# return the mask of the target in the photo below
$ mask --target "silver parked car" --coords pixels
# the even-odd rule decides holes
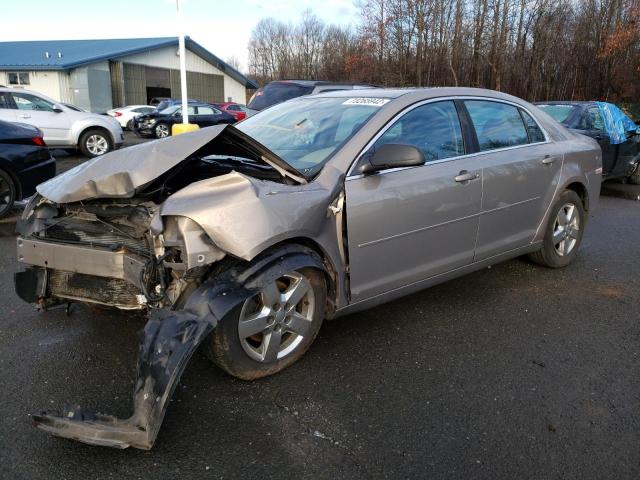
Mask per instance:
[[[30,124],[40,129],[43,133],[45,142],[52,148],[78,148],[87,158],[102,155],[120,147],[124,140],[122,128],[117,121],[108,116],[87,112],[76,107],[61,103],[38,93],[26,90],[0,87],[0,120]]]
[[[314,341],[324,318],[333,318],[385,302],[507,259],[528,253],[535,262],[550,267],[563,267],[575,260],[589,213],[597,204],[602,170],[600,147],[593,139],[571,133],[536,107],[518,98],[487,90],[444,88],[440,89],[339,91],[294,99],[259,113],[235,126],[222,125],[126,149],[92,161],[40,185],[19,224],[18,255],[26,270],[16,275],[16,289],[21,298],[45,308],[76,301],[150,311],[140,349],[133,417],[123,420],[74,407],[61,414],[34,415],[37,426],[54,434],[98,445],[150,448],[160,427],[170,397],[190,356],[200,345],[215,364],[243,380],[274,374],[298,360]]]

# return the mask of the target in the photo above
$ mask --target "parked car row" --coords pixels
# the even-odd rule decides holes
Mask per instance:
[[[164,138],[170,136],[174,124],[182,122],[182,108],[181,104],[173,104],[162,110],[155,110],[149,113],[136,116],[132,120],[132,129],[137,135],[159,138]],[[196,124],[201,128],[221,124],[232,124],[236,122],[236,118],[232,115],[217,108],[210,104],[198,102],[189,102],[188,107],[189,123]]]

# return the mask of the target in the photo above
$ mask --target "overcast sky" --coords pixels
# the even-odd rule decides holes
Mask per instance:
[[[153,37],[172,36],[177,35],[175,0],[15,0],[8,2],[2,2],[3,18],[0,30],[0,41]],[[297,22],[306,8],[311,8],[313,12],[327,23],[346,24],[357,24],[358,18],[355,0],[183,0],[186,27],[186,33],[213,53],[225,60],[234,55],[240,60],[242,72],[247,70],[247,47],[251,30],[261,18],[272,17],[287,22]]]

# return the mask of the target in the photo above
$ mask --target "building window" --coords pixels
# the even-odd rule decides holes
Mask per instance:
[[[22,73],[20,72],[8,72],[7,75],[9,85],[30,85],[29,73],[27,72]]]

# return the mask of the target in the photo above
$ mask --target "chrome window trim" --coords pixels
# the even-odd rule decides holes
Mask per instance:
[[[529,109],[517,103],[502,99],[498,99],[490,97],[470,96],[450,96],[446,97],[437,97],[424,100],[408,106],[397,114],[390,120],[384,126],[365,146],[358,154],[350,166],[346,176],[346,181],[354,180],[364,177],[364,174],[352,173],[364,153],[368,151],[373,144],[402,117],[414,109],[427,104],[441,101],[470,100],[479,100],[490,101],[507,104],[523,110],[528,113],[541,130],[545,138],[545,141],[512,146],[466,154],[433,161],[417,166],[393,168],[377,172],[369,175],[383,175],[388,173],[392,173],[409,169],[425,167],[436,164],[488,154],[551,143],[550,136]]]

